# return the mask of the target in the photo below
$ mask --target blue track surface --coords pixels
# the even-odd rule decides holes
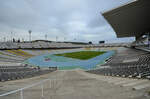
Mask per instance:
[[[108,58],[114,54],[114,51],[109,51],[101,55],[95,57],[88,60],[82,60],[74,59],[66,57],[60,56],[56,56],[51,53],[50,54],[46,54],[39,56],[33,57],[25,61],[25,63],[26,63],[37,66],[44,67],[54,67],[56,66],[60,68],[66,67],[64,68],[71,67],[76,67],[88,70],[90,69],[94,69],[98,63],[99,64],[102,63]]]

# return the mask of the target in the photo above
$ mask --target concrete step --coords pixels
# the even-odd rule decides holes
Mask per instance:
[[[115,83],[126,80],[123,78],[117,78],[115,79],[114,79],[110,81],[107,82],[109,83]]]
[[[134,82],[138,80],[135,79],[126,79],[128,80],[124,80],[119,82],[113,83],[116,85],[122,85],[128,83]]]
[[[150,82],[147,80],[141,80],[137,81],[125,84],[121,85],[124,87],[128,87],[138,85],[146,82]]]
[[[134,90],[139,90],[150,87],[150,82],[147,83],[138,85],[132,88]]]

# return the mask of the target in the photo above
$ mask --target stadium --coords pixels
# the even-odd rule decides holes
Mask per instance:
[[[112,27],[116,34],[117,38],[131,37],[135,37],[135,41],[131,42],[119,43],[104,43],[104,41],[100,41],[103,43],[95,44],[79,42],[64,41],[64,42],[44,40],[31,40],[31,35],[29,37],[30,41],[14,42],[0,42],[0,99],[71,99],[69,98],[78,99],[143,99],[150,99],[150,33],[150,13],[146,12],[150,9],[150,0],[134,0],[130,2],[117,7],[105,12],[101,13],[109,25]],[[31,32],[29,30],[29,35]]]

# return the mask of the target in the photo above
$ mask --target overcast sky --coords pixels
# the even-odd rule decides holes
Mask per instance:
[[[25,40],[29,40],[28,37],[29,36],[28,31],[30,28],[32,31],[32,39],[45,39],[45,35],[47,34],[48,41],[49,40],[56,40],[56,36],[58,37],[58,41],[64,41],[62,40],[71,41],[78,41],[89,42],[87,41],[97,42],[101,40],[105,40],[108,42],[115,42],[132,41],[133,38],[117,39],[115,33],[111,27],[103,17],[101,13],[109,10],[115,7],[117,7],[121,5],[130,1],[132,0],[0,0],[0,38],[2,41],[5,36],[8,39],[12,38],[11,37],[11,33],[12,31],[12,36],[17,39],[20,38],[24,38]]]

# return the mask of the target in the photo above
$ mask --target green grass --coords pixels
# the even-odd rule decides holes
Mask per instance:
[[[91,58],[93,58],[100,55],[105,53],[105,51],[81,51],[77,52],[68,53],[58,54],[54,54],[57,56],[62,56],[72,58],[83,60],[87,60]]]

